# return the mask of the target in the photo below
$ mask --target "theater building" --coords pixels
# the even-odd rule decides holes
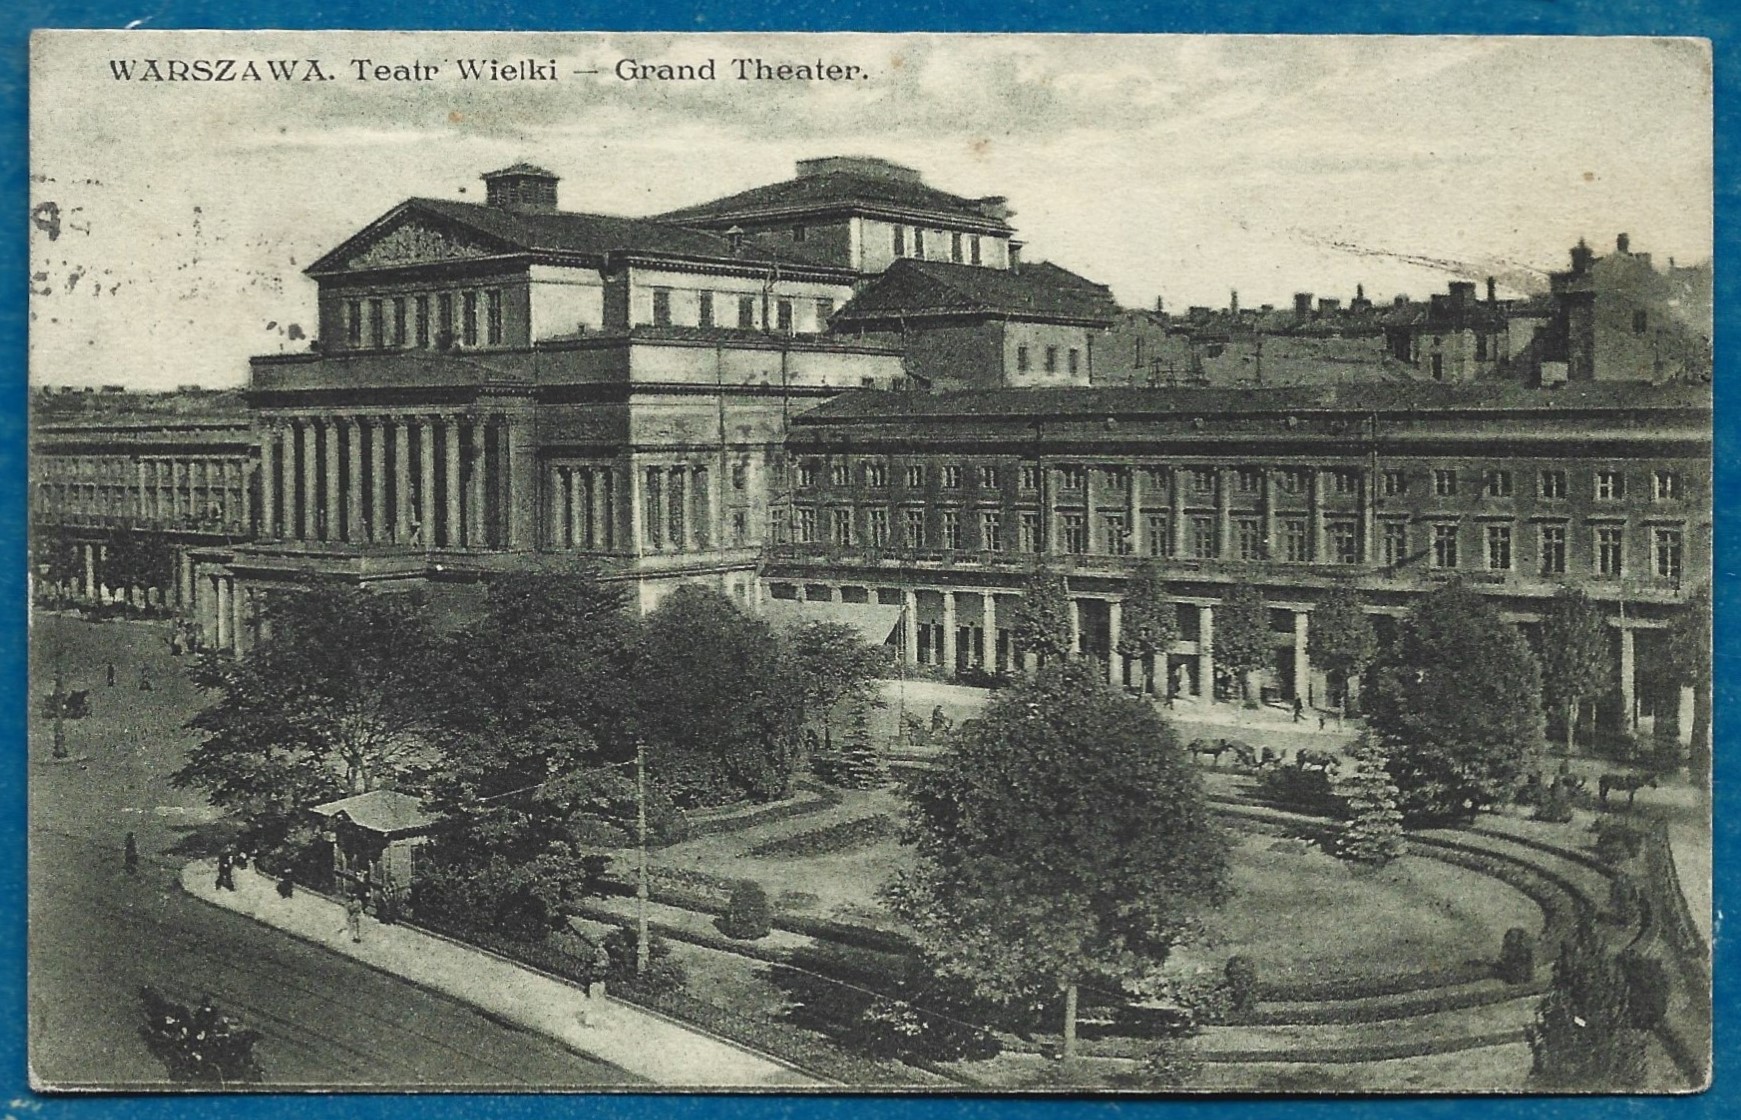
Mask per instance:
[[[1137,562],[1155,558],[1179,607],[1181,638],[1154,676],[1181,697],[1208,700],[1231,685],[1216,674],[1213,646],[1215,605],[1231,584],[1253,582],[1270,602],[1276,655],[1261,683],[1274,698],[1316,700],[1326,687],[1306,655],[1314,603],[1332,585],[1352,583],[1381,617],[1398,617],[1425,591],[1455,577],[1475,587],[1527,631],[1559,585],[1582,586],[1609,617],[1618,687],[1603,718],[1609,726],[1631,728],[1664,712],[1681,721],[1688,697],[1662,673],[1662,629],[1711,567],[1711,396],[1695,386],[1581,385],[1546,393],[1507,385],[1402,384],[1264,390],[1169,389],[1003,390],[934,394],[851,392],[794,418],[789,445],[792,539],[772,545],[765,575],[771,597],[902,607],[898,644],[908,662],[949,672],[1019,668],[1008,619],[1029,573],[1042,563],[1068,575],[1077,648],[1106,662],[1111,680],[1136,686],[1146,674],[1117,653],[1123,584]]]

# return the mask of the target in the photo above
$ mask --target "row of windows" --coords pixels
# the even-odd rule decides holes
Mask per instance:
[[[1043,371],[1049,374],[1059,372],[1060,346],[1049,345],[1043,348]],[[1024,344],[1016,347],[1016,368],[1018,372],[1029,372],[1032,367],[1030,347]],[[1077,375],[1080,371],[1081,351],[1074,347],[1066,349],[1066,372],[1071,375]]]
[[[982,264],[982,248],[980,235],[951,232],[940,234],[947,245],[946,252],[937,241],[928,241],[926,229],[896,225],[891,229],[891,251],[898,258],[910,256],[919,259],[947,259],[956,263]],[[803,227],[795,227],[793,240],[804,241]]]
[[[498,288],[347,300],[344,306],[346,343],[352,348],[443,348],[457,343],[468,347],[480,345],[480,324],[483,343],[494,346],[504,344],[503,291]]]
[[[756,330],[764,317],[758,309],[763,297],[752,294],[737,294],[702,291],[697,294],[697,323],[701,328],[730,326],[743,330]],[[796,331],[796,302],[790,298],[778,298],[772,302],[773,328],[780,333],[790,334]],[[672,288],[653,288],[652,293],[652,321],[655,326],[672,326]],[[835,310],[835,300],[829,296],[813,300],[818,330],[824,329]]]
[[[1252,494],[1260,492],[1267,472],[1282,493],[1297,494],[1310,489],[1312,470],[1297,468],[1238,468],[1230,473],[1234,492]],[[1680,501],[1686,494],[1681,472],[1661,468],[1650,474],[1652,499],[1656,501]],[[1613,469],[1597,469],[1591,477],[1596,500],[1617,501],[1626,498],[1626,473]],[[1494,498],[1514,497],[1514,471],[1495,468],[1479,472],[1477,493]],[[1568,496],[1568,472],[1563,469],[1543,469],[1537,473],[1537,498],[1560,501]],[[1432,470],[1433,495],[1441,497],[1458,496],[1463,490],[1466,472],[1452,467]],[[1361,491],[1361,472],[1349,469],[1326,470],[1326,489],[1337,495],[1355,495]],[[1183,483],[1193,493],[1213,496],[1217,491],[1219,468],[1186,468]],[[862,460],[858,476],[865,487],[888,486],[888,465],[882,460]],[[1382,471],[1379,484],[1385,497],[1408,494],[1409,474],[1398,468]],[[1087,486],[1088,468],[1078,465],[1056,467],[1058,483],[1063,490],[1082,490]],[[942,464],[937,471],[943,489],[960,489],[966,471],[962,464]],[[1019,466],[1020,490],[1031,492],[1040,489],[1040,465],[1029,463]],[[1102,471],[1107,486],[1114,491],[1128,490],[1131,468],[1115,467]],[[984,463],[975,469],[979,487],[989,489],[999,486],[1000,467]],[[839,460],[829,467],[831,486],[852,485],[852,464]],[[815,487],[820,470],[814,461],[798,464],[797,486]],[[926,484],[926,466],[911,463],[903,469],[907,488],[920,488]],[[1152,487],[1164,488],[1168,481],[1168,467],[1142,468]]]
[[[933,539],[924,507],[902,507],[895,522],[888,508],[866,508],[861,528],[851,507],[797,508],[794,530],[799,543],[826,543],[839,547],[856,547],[960,550],[969,547],[965,535],[968,518],[975,519],[978,534],[971,547],[987,552],[1040,552],[1044,546],[1039,511],[1018,511],[1012,518],[1001,510],[940,510]],[[1433,568],[1450,569],[1471,566],[1499,572],[1514,571],[1514,525],[1482,525],[1479,556],[1464,555],[1465,532],[1457,523],[1432,524],[1430,545],[1425,560]],[[1262,519],[1239,517],[1230,520],[1228,539],[1231,560],[1315,563],[1308,517],[1277,518],[1275,551],[1266,546]],[[1604,525],[1592,527],[1591,571],[1601,577],[1619,577],[1625,573],[1626,527]],[[1183,522],[1177,551],[1183,558],[1213,560],[1221,557],[1220,528],[1215,515],[1191,515]],[[1652,571],[1659,578],[1680,579],[1684,561],[1684,530],[1679,527],[1651,527]],[[1358,564],[1362,559],[1360,523],[1349,518],[1326,521],[1323,563]],[[1537,571],[1544,577],[1567,573],[1567,525],[1537,525]],[[1422,559],[1411,548],[1409,524],[1404,521],[1381,522],[1377,561],[1397,568]],[[1067,512],[1058,516],[1059,543],[1064,554],[1081,555],[1091,551],[1087,515]],[[1110,556],[1132,553],[1132,532],[1126,514],[1113,513],[1100,515],[1100,538]],[[1148,553],[1159,556],[1173,554],[1170,519],[1166,514],[1147,517]]]

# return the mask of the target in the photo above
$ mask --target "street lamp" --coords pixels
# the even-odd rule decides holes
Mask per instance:
[[[637,934],[635,967],[637,976],[645,975],[649,962],[649,939],[648,916],[649,893],[648,874],[648,848],[645,775],[645,742],[637,737],[635,759],[636,781],[638,864],[637,889]]]

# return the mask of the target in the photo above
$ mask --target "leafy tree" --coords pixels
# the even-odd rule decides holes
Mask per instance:
[[[1597,695],[1612,681],[1609,637],[1604,621],[1585,593],[1568,586],[1560,588],[1544,613],[1541,626],[1541,669],[1543,698],[1546,703],[1561,708],[1564,713],[1566,754],[1571,754],[1578,709],[1583,699]]]
[[[1399,637],[1374,666],[1372,691],[1366,707],[1369,723],[1390,760],[1389,770],[1401,790],[1401,809],[1409,820],[1468,820],[1482,807],[1498,802],[1523,775],[1542,742],[1540,672],[1535,658],[1517,628],[1503,621],[1484,597],[1455,581],[1420,599],[1401,627]]]
[[[1617,1091],[1638,1088],[1645,1077],[1646,1032],[1635,1028],[1630,987],[1623,964],[1606,951],[1593,917],[1586,913],[1580,919],[1555,960],[1550,988],[1539,1005],[1527,1036],[1533,1058],[1532,1077],[1545,1087],[1590,1092]]]
[[[1133,574],[1126,586],[1123,600],[1120,636],[1116,653],[1139,660],[1144,668],[1144,692],[1154,692],[1154,658],[1160,658],[1164,667],[1165,659],[1179,638],[1176,604],[1168,598],[1158,563],[1146,560]]]
[[[83,577],[83,558],[81,546],[71,538],[64,525],[56,524],[32,535],[31,542],[31,560],[38,576],[53,589],[57,599],[62,585],[76,582]]]
[[[107,546],[105,577],[110,586],[122,588],[168,587],[173,577],[173,551],[166,534],[160,531],[152,531],[121,532],[114,535]]]
[[[1668,633],[1667,660],[1670,673],[1678,680],[1694,689],[1694,709],[1689,766],[1689,773],[1701,783],[1709,780],[1712,695],[1712,586],[1706,582],[1692,593],[1683,609],[1675,618]]]
[[[1074,1053],[1077,992],[1085,980],[1118,982],[1152,977],[1171,949],[1195,931],[1201,910],[1220,904],[1229,892],[1226,840],[1210,818],[1201,785],[1168,724],[1146,703],[1110,688],[1093,665],[1071,660],[1047,666],[1035,677],[998,694],[981,717],[958,728],[932,774],[913,788],[905,839],[914,846],[914,865],[886,889],[892,909],[911,925],[925,954],[941,975],[959,977],[997,1003],[1034,1005],[1062,996],[1066,1055]]]
[[[1250,703],[1248,675],[1270,664],[1273,654],[1269,625],[1268,608],[1258,588],[1247,582],[1230,587],[1214,610],[1213,653],[1217,666],[1237,680],[1240,698]]]
[[[1353,862],[1380,866],[1403,854],[1405,844],[1402,827],[1402,814],[1398,807],[1399,791],[1387,768],[1388,760],[1381,746],[1369,735],[1360,738],[1350,750],[1351,770],[1340,780],[1338,792],[1347,804],[1347,815],[1336,841],[1336,853],[1339,858]]]
[[[1338,698],[1342,713],[1346,716],[1349,682],[1360,677],[1377,656],[1378,646],[1375,630],[1358,589],[1350,584],[1338,584],[1321,600],[1310,616],[1307,647],[1309,659],[1339,680]]]
[[[886,649],[867,643],[853,627],[841,623],[816,621],[801,625],[783,636],[783,673],[797,704],[797,719],[801,724],[820,723],[824,750],[832,748],[832,724],[836,707],[849,699],[855,703],[870,696],[880,673],[890,662]]]
[[[648,746],[650,772],[659,776],[679,805],[719,804],[742,798],[764,801],[781,796],[789,787],[797,758],[797,709],[782,670],[783,661],[778,641],[766,623],[745,614],[717,591],[686,584],[675,589],[644,619],[638,692],[639,718]]]
[[[1072,656],[1075,652],[1071,634],[1070,607],[1067,578],[1062,574],[1040,566],[1030,574],[1011,619],[1012,639],[1019,653],[1034,652],[1043,665]]]
[[[193,663],[189,677],[212,701],[186,725],[201,736],[171,780],[177,787],[202,789],[213,804],[240,817],[254,847],[273,848],[308,807],[333,798],[392,785],[420,772],[432,759],[427,738],[431,672],[435,642],[422,598],[412,593],[383,594],[324,584],[272,595],[262,609],[270,637],[252,646],[240,660],[211,652]]]

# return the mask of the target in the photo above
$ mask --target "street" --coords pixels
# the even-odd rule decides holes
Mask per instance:
[[[173,881],[182,862],[200,852],[201,827],[214,817],[197,792],[172,789],[166,781],[190,739],[180,725],[197,705],[197,694],[179,674],[186,660],[169,657],[162,625],[85,623],[37,614],[32,639],[32,701],[53,687],[50,663],[59,654],[69,690],[90,689],[92,716],[66,725],[70,761],[52,761],[51,724],[32,715],[30,734],[30,1055],[37,1085],[65,1089],[134,1089],[166,1086],[166,1073],[141,1040],[140,986],[151,984],[184,1003],[209,995],[217,1007],[264,1035],[256,1051],[270,1087],[506,1089],[629,1086],[639,1079],[538,1035],[506,1025],[468,1007],[189,897]],[[137,876],[127,875],[122,862],[123,838],[134,831],[142,858]],[[105,685],[105,666],[114,662],[118,684]],[[141,664],[153,688],[138,689]]]

